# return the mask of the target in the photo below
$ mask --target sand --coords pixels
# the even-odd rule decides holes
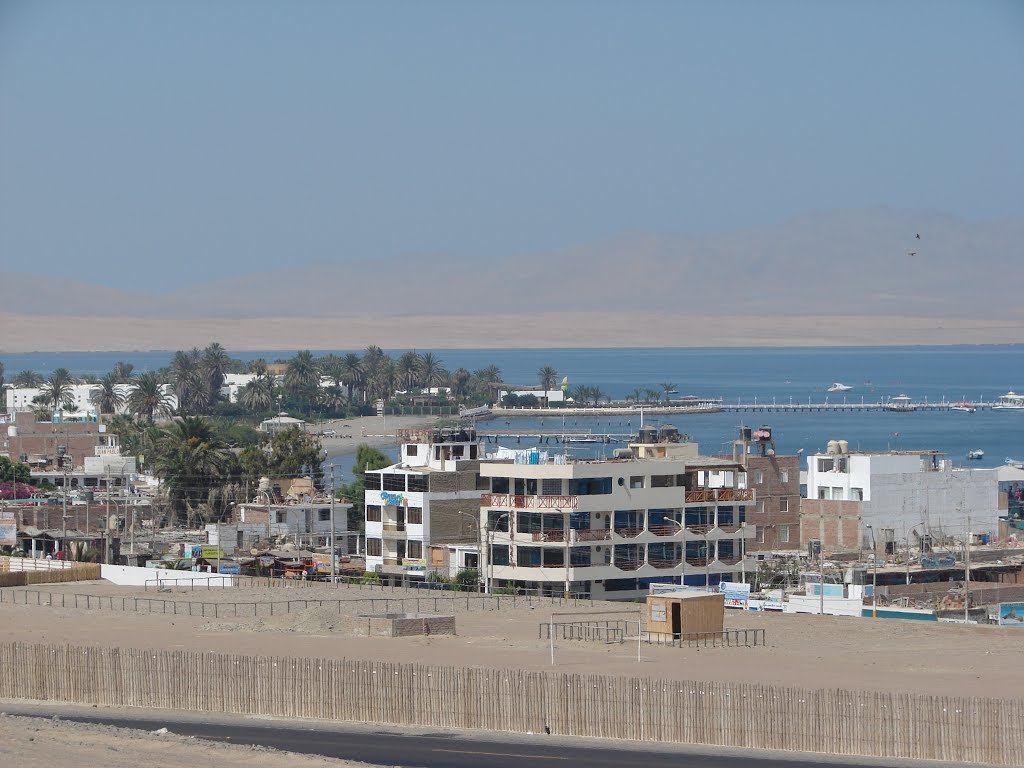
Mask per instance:
[[[167,733],[149,732],[46,718],[13,716],[4,714],[0,718],[0,740],[4,753],[21,768],[52,768],[56,766],[103,766],[107,768],[137,768],[142,765],[164,766],[179,765],[215,765],[220,768],[354,768],[368,764],[280,751],[269,748],[224,744]]]
[[[217,340],[230,350],[303,349],[361,349],[371,344],[393,349],[690,347],[911,345],[1017,343],[1024,331],[1019,319],[825,315],[802,314],[709,316],[672,313],[670,312],[548,312],[523,314],[449,315],[380,315],[309,317],[262,317],[226,321],[222,318],[185,318],[172,321],[156,317],[52,316],[0,312],[0,326],[6,330],[2,348],[9,352],[52,351],[126,351],[185,349]]]
[[[500,611],[456,610],[457,637],[370,638],[354,635],[349,615],[383,611],[383,604],[316,607],[295,605],[293,615],[255,622],[253,617],[226,618],[224,608],[215,620],[211,603],[383,597],[424,596],[423,592],[323,585],[270,589],[175,589],[170,593],[157,593],[94,582],[41,587],[52,593],[141,596],[207,603],[207,616],[157,615],[0,603],[0,640],[223,652],[362,659],[540,670],[551,670],[549,643],[538,638],[538,624],[550,620],[551,603],[502,604]],[[677,649],[643,645],[639,664],[636,644],[557,642],[557,670],[569,672],[762,683],[814,688],[838,688],[1014,698],[1024,698],[1024,665],[1018,664],[1021,634],[1013,629],[891,620],[727,612],[727,626],[765,628],[768,642],[764,648]],[[603,603],[576,611],[636,610],[635,604]],[[432,613],[430,604],[419,608]],[[439,613],[452,613],[443,605]]]

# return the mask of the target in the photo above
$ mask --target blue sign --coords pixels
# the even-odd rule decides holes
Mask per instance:
[[[389,506],[403,506],[406,502],[405,497],[401,494],[382,491],[381,493],[381,497],[385,504]]]
[[[236,563],[221,563],[218,571],[220,574],[235,575],[240,574],[240,564]]]

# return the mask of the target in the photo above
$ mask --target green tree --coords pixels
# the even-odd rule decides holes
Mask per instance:
[[[113,371],[102,378],[92,396],[92,401],[102,414],[113,414],[126,403],[126,397],[121,390],[121,383]]]
[[[428,351],[419,356],[419,370],[422,386],[428,388],[438,386],[446,381],[448,377],[447,371],[445,371],[441,360],[433,353]]]
[[[538,376],[539,382],[544,391],[543,398],[545,409],[549,404],[549,396],[548,392],[556,386],[558,379],[557,371],[552,366],[544,366],[538,370]]]
[[[202,354],[197,347],[187,352],[181,351],[176,352],[168,371],[173,390],[178,402],[178,413],[190,415],[207,412],[211,401],[209,382],[202,368]]]
[[[134,378],[134,364],[123,361],[118,361],[114,366],[111,372],[115,379],[119,383],[128,383]]]
[[[465,397],[468,392],[468,385],[471,379],[471,374],[466,368],[460,367],[453,372],[450,376],[450,384],[457,397]]]
[[[45,380],[43,376],[31,370],[24,370],[15,374],[11,380],[11,385],[16,388],[37,388],[42,386]]]
[[[358,526],[360,530],[364,519],[365,481],[365,474],[367,470],[382,469],[392,465],[394,461],[377,449],[365,444],[361,444],[357,447],[353,471],[353,479],[351,483],[339,485],[337,495],[348,499],[353,505],[350,515],[350,521],[358,521]]]
[[[273,378],[268,375],[259,375],[254,379],[250,380],[240,389],[238,397],[239,403],[247,410],[258,413],[270,410],[274,401],[274,391],[275,387]]]
[[[0,482],[14,482],[24,484],[28,484],[31,479],[31,471],[29,465],[19,462],[14,462],[5,456],[0,455]]]
[[[203,351],[200,366],[201,371],[205,381],[205,387],[209,394],[209,404],[211,405],[217,400],[226,375],[232,367],[232,361],[223,346],[217,342],[212,342]]]
[[[401,382],[401,386],[407,391],[417,387],[420,379],[421,367],[421,361],[419,356],[414,350],[410,350],[403,353],[399,358],[397,364],[398,375]]]
[[[177,418],[162,434],[158,444],[159,454],[155,463],[155,468],[164,481],[171,507],[179,519],[191,525],[197,509],[210,498],[210,492],[226,481],[226,471],[230,465],[230,454],[224,444],[215,437],[209,423],[200,417]]]
[[[66,368],[61,367],[54,370],[41,388],[40,393],[41,401],[55,411],[67,410],[71,411],[75,410],[74,390],[75,380]]]
[[[320,372],[317,361],[309,350],[299,351],[289,362],[284,378],[284,387],[288,394],[301,403],[304,408],[308,411],[309,404],[314,401],[320,382]]]
[[[168,414],[173,410],[172,401],[169,395],[165,394],[162,384],[155,372],[147,372],[134,380],[127,402],[129,411],[137,417],[143,417],[152,425],[155,416]]]
[[[664,401],[667,406],[670,402],[670,396],[676,389],[676,385],[673,383],[667,382],[669,383],[663,383],[660,385],[662,390]]]
[[[271,475],[289,477],[310,476],[317,487],[322,487],[323,474],[322,465],[322,447],[319,439],[296,427],[275,433],[269,440],[269,451],[268,468]]]
[[[355,389],[363,389],[365,385],[364,372],[361,357],[355,353],[348,353],[342,359],[342,370],[343,380],[347,388],[347,396],[350,403],[352,402]]]

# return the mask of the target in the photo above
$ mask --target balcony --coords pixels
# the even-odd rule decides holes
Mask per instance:
[[[681,564],[682,560],[678,558],[674,559],[649,559],[648,564],[654,568],[659,569],[673,569],[677,567]]]
[[[406,524],[397,522],[383,522],[383,532],[404,532],[406,529]]]
[[[611,530],[606,528],[598,528],[594,529],[589,529],[575,530],[573,539],[578,542],[603,541],[608,541],[611,537]]]
[[[494,507],[518,509],[542,509],[573,510],[578,507],[578,496],[557,496],[494,494],[483,494],[481,498],[481,507]]]
[[[565,535],[563,529],[547,529],[549,530],[533,531],[531,532],[532,540],[536,542],[558,542],[560,543],[565,541]]]
[[[705,567],[709,566],[711,561],[706,557],[689,557],[689,556],[685,558],[687,565],[697,567]]]
[[[645,564],[643,560],[616,560],[613,565],[623,571],[634,571],[640,569]]]
[[[721,502],[750,501],[754,499],[754,491],[751,489],[743,489],[722,488],[718,489],[700,489],[687,491],[685,497],[685,502],[688,504]]]
[[[645,531],[644,527],[617,527],[614,529],[616,536],[623,538],[635,538]]]

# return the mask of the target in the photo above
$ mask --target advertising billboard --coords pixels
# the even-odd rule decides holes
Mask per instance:
[[[720,589],[724,596],[724,601],[725,607],[741,608],[745,609],[749,601],[751,588],[749,583],[725,582],[721,582]]]
[[[1020,602],[1015,602],[1011,603],[999,603],[998,624],[1001,626],[1016,626],[1020,627],[1024,626],[1024,603]]]
[[[16,518],[14,512],[0,512],[0,545],[5,546],[15,546],[17,542],[16,538],[17,528]]]

